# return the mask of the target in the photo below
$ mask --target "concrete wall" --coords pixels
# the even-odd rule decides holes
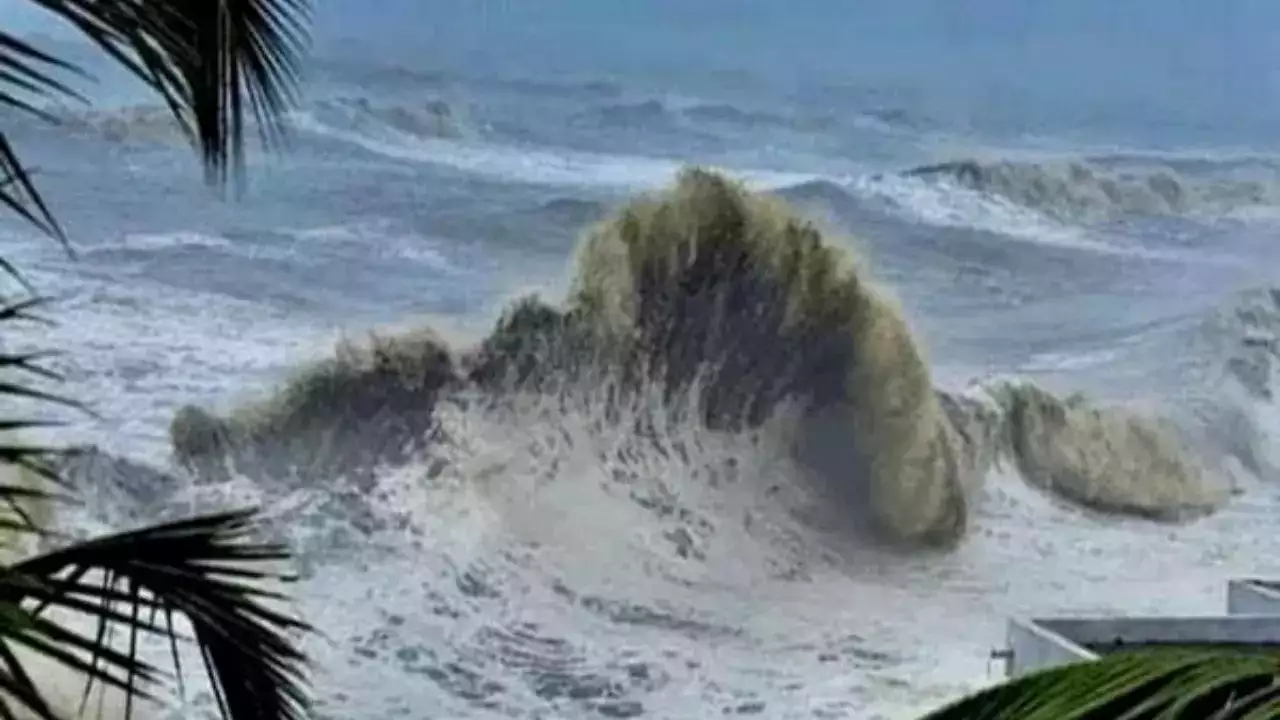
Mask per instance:
[[[998,655],[1005,658],[1007,675],[1013,677],[1069,663],[1097,659],[1098,655],[1088,646],[1123,644],[1136,645],[1155,643],[1219,643],[1265,645],[1280,644],[1280,582],[1255,579],[1230,580],[1227,589],[1227,615],[1195,617],[1071,617],[1011,619],[1007,627],[1007,648]]]
[[[1229,580],[1227,592],[1227,613],[1233,615],[1280,615],[1280,584],[1272,582],[1250,579]]]
[[[1013,619],[1007,625],[1006,675],[1014,677],[1038,670],[1079,661],[1097,659],[1097,655],[1042,625],[1043,620],[1033,619]]]
[[[1280,645],[1280,616],[1238,615],[1234,616],[1172,617],[1047,618],[1010,621],[1008,628],[1009,645],[1006,670],[1011,677],[1072,662],[1095,659],[1099,656],[1085,646],[1121,644],[1129,645],[1187,643],[1273,644]]]

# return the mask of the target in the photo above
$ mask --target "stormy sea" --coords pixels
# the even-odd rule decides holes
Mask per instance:
[[[315,46],[284,150],[252,153],[243,195],[218,199],[201,182],[199,163],[161,106],[105,69],[87,106],[50,106],[58,126],[6,115],[5,133],[30,162],[77,255],[9,217],[0,226],[2,254],[54,301],[43,324],[4,339],[25,349],[59,350],[60,391],[93,407],[52,437],[95,449],[64,469],[85,503],[59,510],[59,527],[90,534],[230,507],[261,505],[268,533],[297,552],[296,609],[321,632],[307,637],[322,718],[910,718],[1001,677],[991,658],[1010,615],[1219,612],[1227,578],[1280,574],[1280,405],[1275,397],[1280,348],[1280,97],[1269,31],[1280,19],[1273,7],[1084,2],[953,4],[653,0],[645,3],[336,1],[317,9]],[[104,62],[31,16],[31,36],[97,69]],[[173,717],[213,714],[209,693],[188,692]]]

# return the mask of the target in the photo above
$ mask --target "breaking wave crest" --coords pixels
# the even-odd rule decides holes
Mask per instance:
[[[458,140],[473,138],[477,133],[463,110],[441,99],[430,99],[417,103],[377,102],[358,96],[341,96],[314,100],[306,105],[307,116],[336,129],[364,134],[374,138],[405,137],[428,139],[437,138]],[[184,141],[183,134],[167,108],[157,105],[140,104],[109,108],[52,107],[47,109],[61,131],[117,143],[146,144],[165,144]]]
[[[1245,162],[1186,160],[1116,156],[1035,160],[988,160],[966,159],[919,166],[903,172],[904,176],[953,183],[1067,220],[1106,220],[1123,216],[1154,215],[1217,214],[1280,202],[1280,165],[1260,159]]]
[[[376,135],[387,130],[418,138],[464,139],[474,137],[476,133],[462,110],[446,101],[438,99],[427,100],[416,104],[390,103],[376,103],[362,97],[342,97],[315,101],[309,111],[323,123],[342,129]]]
[[[711,172],[683,172],[674,188],[634,201],[588,231],[578,251],[574,285],[562,306],[527,297],[510,306],[487,337],[473,347],[455,350],[426,328],[342,344],[335,356],[302,369],[278,391],[223,418],[189,405],[174,416],[170,436],[177,461],[210,483],[241,474],[294,487],[346,488],[355,504],[385,495],[386,467],[415,467],[418,480],[391,503],[419,505],[449,477],[484,494],[506,524],[536,536],[567,531],[572,523],[616,524],[627,519],[577,517],[564,493],[583,493],[582,478],[598,476],[603,485],[590,492],[622,496],[661,525],[651,539],[677,556],[695,558],[714,551],[725,519],[702,516],[688,498],[702,495],[733,507],[734,526],[767,551],[769,573],[800,573],[801,556],[788,529],[805,522],[841,535],[904,548],[949,548],[964,539],[992,465],[1007,463],[1029,484],[1069,503],[1103,513],[1176,522],[1214,511],[1229,497],[1219,463],[1194,453],[1172,421],[1081,397],[1060,398],[1026,381],[987,380],[960,392],[935,388],[928,361],[891,296],[875,282],[865,261],[842,249],[774,196],[754,193]],[[541,518],[536,506],[555,504],[555,518]],[[505,478],[532,473],[537,476],[507,486]],[[492,436],[480,452],[477,426]]]
[[[813,116],[739,107],[731,103],[710,102],[673,98],[650,98],[643,100],[605,104],[582,113],[578,118],[580,122],[591,122],[603,127],[658,127],[674,122],[718,125],[745,128],[773,128],[803,131],[817,131],[833,129],[837,124],[834,118],[825,116]]]
[[[130,105],[111,109],[81,108],[55,108],[50,111],[62,131],[103,140],[114,143],[129,143],[164,144],[183,141],[182,130],[165,107],[153,105]]]

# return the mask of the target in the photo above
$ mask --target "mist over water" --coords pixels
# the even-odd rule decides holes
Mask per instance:
[[[81,254],[74,262],[15,222],[4,221],[4,253],[58,301],[55,326],[10,341],[65,351],[66,390],[102,414],[60,435],[101,449],[70,472],[90,502],[62,520],[82,530],[126,527],[191,512],[259,502],[300,555],[300,608],[326,635],[312,640],[323,717],[523,718],[548,717],[908,718],[995,677],[987,662],[1010,614],[1217,612],[1226,578],[1274,574],[1280,313],[1274,258],[1280,178],[1273,9],[1262,4],[1191,8],[1153,2],[1016,4],[864,3],[839,9],[814,2],[474,3],[380,1],[377,12],[345,0],[318,9],[316,49],[287,155],[254,159],[246,198],[221,204],[200,186],[197,164],[161,111],[110,73],[94,108],[56,107],[60,128],[6,119]],[[789,321],[821,306],[811,284],[737,271],[627,275],[641,264],[598,262],[594,294],[618,310],[605,325],[635,343],[577,346],[558,333],[584,300],[586,232],[642,193],[668,191],[687,163],[717,169],[814,223],[857,287],[802,344]],[[946,541],[924,548],[869,539],[841,482],[908,475],[883,463],[922,458],[915,488],[945,488]],[[907,449],[877,460],[865,451],[877,401],[902,414],[893,397],[912,397],[921,437],[880,429],[879,441]],[[891,345],[918,358],[919,375],[824,352],[834,341],[868,356]],[[643,354],[705,371],[692,387],[629,363]],[[802,450],[817,445],[864,473],[818,472]],[[496,321],[515,299],[536,291],[545,303],[505,326]],[[708,413],[708,403],[763,409],[743,423]],[[653,234],[705,261],[686,245],[698,232]]]

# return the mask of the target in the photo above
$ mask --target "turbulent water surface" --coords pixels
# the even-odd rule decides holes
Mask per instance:
[[[1273,246],[1280,221],[1280,115],[1261,17],[1167,8],[1167,3],[992,4],[973,16],[932,3],[870,3],[834,16],[818,3],[659,3],[423,4],[387,1],[374,18],[361,3],[334,3],[320,14],[320,41],[285,156],[254,160],[244,200],[221,204],[200,187],[197,164],[161,111],[109,77],[94,108],[60,107],[57,129],[10,117],[5,128],[33,161],[80,254],[76,261],[16,222],[4,225],[3,253],[57,302],[57,327],[32,327],[21,342],[63,351],[69,390],[102,414],[70,431],[103,450],[76,474],[90,502],[65,522],[101,530],[238,504],[261,503],[301,557],[300,609],[325,635],[307,641],[319,678],[318,715],[331,718],[909,717],[997,676],[988,658],[1011,614],[1220,611],[1227,577],[1276,574],[1280,412],[1273,375],[1280,358],[1280,293]],[[334,358],[336,340],[429,327],[459,356],[482,340],[510,299],[536,289],[551,304],[566,302],[582,230],[637,193],[667,187],[686,162],[714,168],[783,199],[865,263],[858,273],[895,298],[930,371],[948,432],[1000,460],[966,483],[965,532],[941,550],[887,549],[852,531],[790,449],[796,438],[773,416],[739,429],[707,425],[656,386],[619,400],[608,378],[556,387],[456,388],[428,408],[401,401],[306,410],[343,428],[372,420],[424,440],[375,468],[350,468],[371,440],[323,445],[319,433],[273,439],[305,444],[306,469],[277,462],[202,475],[174,461],[168,427],[187,404],[242,420],[302,368]]]

